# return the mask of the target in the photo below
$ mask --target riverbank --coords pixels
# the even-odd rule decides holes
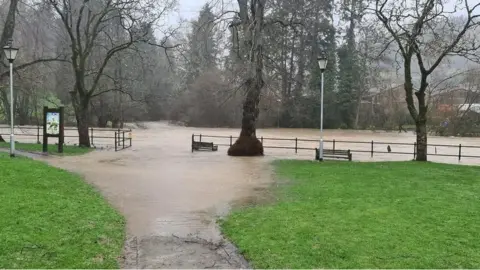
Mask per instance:
[[[222,230],[227,237],[234,242],[255,268],[480,268],[480,220],[478,198],[480,191],[480,167],[475,167],[428,163],[401,162],[381,163],[335,162],[318,163],[302,161],[275,161],[277,177],[288,181],[275,191],[279,201],[270,204],[238,210],[221,222]]]
[[[0,233],[2,240],[0,244],[0,268],[118,268],[125,237],[125,222],[123,217],[106,202],[100,194],[78,176],[69,172],[51,167],[42,162],[20,157],[13,159],[9,158],[7,153],[0,153],[0,200],[3,204],[0,208]]]

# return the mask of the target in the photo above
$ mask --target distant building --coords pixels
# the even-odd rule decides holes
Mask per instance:
[[[431,96],[432,103],[435,104],[435,109],[436,107],[438,113],[454,113],[458,111],[466,111],[468,110],[480,113],[480,92],[470,90],[462,88],[453,88],[436,93]]]

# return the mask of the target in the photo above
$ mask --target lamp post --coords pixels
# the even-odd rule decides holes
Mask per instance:
[[[324,89],[324,72],[326,68],[327,64],[327,58],[323,55],[318,57],[318,62],[321,73],[321,101],[320,121],[320,133],[319,154],[319,161],[323,161],[323,117]]]
[[[277,99],[278,104],[277,113],[277,128],[281,127],[280,126],[280,115],[281,103],[281,99]]]
[[[4,46],[3,48],[6,58],[9,62],[10,72],[10,124],[11,128],[10,141],[10,156],[13,157],[15,156],[15,151],[14,128],[14,107],[13,84],[13,63],[17,55],[19,49],[12,46],[12,41],[11,38],[8,42],[7,46]]]

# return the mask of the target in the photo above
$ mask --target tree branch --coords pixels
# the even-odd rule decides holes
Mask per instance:
[[[56,58],[50,58],[46,59],[39,59],[23,64],[16,66],[14,66],[14,71],[18,71],[29,67],[33,65],[41,63],[54,62],[69,62],[68,60]],[[0,73],[0,80],[8,76],[9,75],[9,71],[5,71],[7,72]]]

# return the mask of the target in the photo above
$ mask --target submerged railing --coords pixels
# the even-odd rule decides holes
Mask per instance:
[[[369,141],[358,141],[334,140],[324,140],[324,147],[331,150],[348,148],[353,153],[367,153],[373,158],[375,154],[411,155],[415,159],[418,152],[416,142],[408,143],[399,142]],[[459,161],[463,158],[480,158],[480,146],[476,146],[460,144],[455,145],[451,144],[428,144],[428,156],[456,157]],[[319,139],[291,138],[283,138],[263,137],[258,137],[265,149],[292,149],[295,153],[306,150],[314,151],[319,145],[309,146],[315,143],[319,143]],[[222,146],[231,146],[238,137],[234,136],[209,135],[201,134],[193,134],[192,136],[200,141],[208,139],[215,139],[215,144]],[[387,151],[379,150],[379,147],[384,147]],[[400,148],[400,151],[391,150]],[[351,148],[348,146],[356,146]]]

